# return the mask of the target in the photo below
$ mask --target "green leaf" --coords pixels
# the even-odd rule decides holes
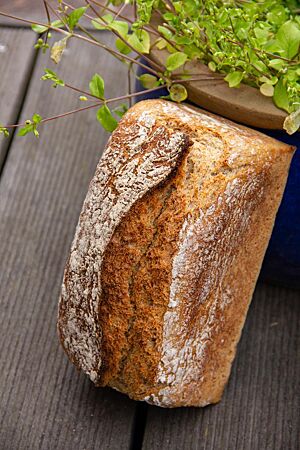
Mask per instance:
[[[120,39],[121,38],[117,38],[115,42],[116,47],[119,52],[125,55],[128,55],[132,51],[130,47],[124,43],[125,42]]]
[[[294,58],[298,54],[300,42],[300,30],[298,26],[294,23],[290,21],[288,21],[281,26],[277,33],[276,37],[281,46],[285,53],[282,55],[290,59]]]
[[[152,9],[154,4],[154,0],[137,0],[136,2],[138,18],[139,18],[139,23],[143,24],[148,23],[149,23],[151,17]]]
[[[26,120],[25,122],[25,126],[20,129],[18,133],[19,136],[24,136],[31,132],[33,133],[35,137],[39,137],[39,133],[37,129],[37,125],[42,121],[42,117],[38,114],[36,113],[32,115],[32,120]]]
[[[32,24],[31,27],[33,31],[39,34],[41,34],[47,31],[49,27],[48,26],[44,26],[36,24]],[[64,25],[62,21],[60,20],[56,20],[52,22],[51,21],[51,26],[57,28],[62,28]]]
[[[64,23],[60,20],[56,20],[52,22],[51,21],[51,26],[52,26],[56,28],[60,28],[64,27]]]
[[[128,37],[128,42],[137,52],[141,53],[148,54],[150,50],[150,37],[148,32],[144,30],[138,30],[134,32]]]
[[[90,93],[95,96],[103,100],[104,98],[104,86],[105,86],[103,78],[98,74],[94,74],[89,84]]]
[[[199,9],[199,7],[195,1],[193,0],[185,0],[183,4],[184,5],[184,9],[187,16],[193,16],[193,14],[198,13]]]
[[[187,59],[187,55],[185,53],[181,52],[176,52],[170,55],[169,55],[166,61],[166,67],[168,71],[172,71],[184,65]]]
[[[49,80],[53,81],[52,87],[56,88],[58,85],[63,86],[65,85],[64,81],[58,77],[58,75],[53,71],[49,69],[45,69],[45,73],[41,78],[41,80]]]
[[[128,108],[129,107],[125,104],[120,104],[120,105],[112,110],[115,114],[121,118],[123,117],[123,115],[127,112]]]
[[[163,26],[159,25],[157,28],[158,32],[164,37],[170,40],[172,38],[173,34],[169,29]]]
[[[118,34],[125,38],[127,36],[129,29],[128,23],[124,21],[122,21],[114,20],[111,14],[106,14],[108,15],[104,15],[100,18],[96,18],[96,19],[91,21],[91,22],[94,27],[95,28],[99,30],[103,30],[107,29],[116,31]]]
[[[41,34],[48,30],[48,26],[44,26],[35,24],[32,24],[31,27],[33,31],[39,34]]]
[[[279,5],[274,8],[273,7],[272,11],[267,14],[267,19],[272,23],[277,24],[275,25],[280,25],[287,20],[287,14],[285,9],[283,5]]]
[[[128,24],[127,22],[114,20],[114,21],[109,24],[109,28],[116,31],[117,32],[124,38],[127,36],[129,29]]]
[[[169,92],[170,92],[170,99],[176,102],[181,102],[187,99],[188,95],[186,88],[182,85],[180,84],[173,84],[170,88]]]
[[[243,73],[238,71],[236,71],[228,74],[224,79],[224,80],[228,82],[229,87],[233,88],[234,87],[238,87],[240,84],[243,78]]]
[[[209,69],[213,72],[216,72],[217,66],[215,62],[212,61],[211,60],[208,64]]]
[[[27,124],[29,125],[26,125],[22,128],[19,130],[18,135],[19,136],[24,136],[31,132],[33,132],[33,125],[31,124]]]
[[[284,122],[283,127],[287,132],[290,135],[298,131],[300,127],[300,107],[299,109],[292,113],[286,118]]]
[[[71,12],[67,18],[67,21],[69,26],[71,30],[73,30],[83,15],[87,9],[87,7],[79,7]]]
[[[260,87],[260,91],[264,96],[271,97],[274,95],[274,86],[268,83],[263,83]]]
[[[285,65],[286,64],[284,60],[277,58],[269,61],[269,67],[270,67],[278,71],[282,70]]]
[[[111,112],[107,106],[108,105],[103,105],[97,112],[97,119],[103,127],[105,130],[110,132],[114,131],[118,124],[118,123],[114,117],[112,116]]]
[[[155,87],[159,85],[159,83],[158,79],[154,75],[148,74],[144,74],[139,77],[139,81],[141,82],[142,86],[146,88],[146,89],[150,89]]]
[[[91,22],[95,29],[102,30],[108,29],[107,28],[109,23],[113,22],[113,17],[111,14],[107,14],[102,16],[100,17],[102,18],[96,18],[93,20]]]
[[[167,41],[165,39],[161,38],[160,38],[156,41],[155,46],[160,50],[161,50],[167,46]]]
[[[287,91],[286,86],[282,78],[281,78],[275,86],[273,100],[274,102],[277,107],[286,111],[289,112],[289,99]]]
[[[36,113],[32,116],[32,120],[34,124],[37,124],[41,122],[42,121],[42,117],[38,114]]]

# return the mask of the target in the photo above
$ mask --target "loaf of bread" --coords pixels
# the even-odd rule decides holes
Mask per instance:
[[[283,193],[293,149],[264,135],[187,105],[178,105],[162,100],[149,100],[137,104],[128,111],[111,137],[88,190],[65,271],[59,308],[58,329],[62,345],[71,361],[90,376],[97,386],[107,385],[127,394],[132,398],[165,407],[202,406],[219,401],[226,383],[278,207]]]

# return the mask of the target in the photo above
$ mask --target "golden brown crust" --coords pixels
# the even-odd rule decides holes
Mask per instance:
[[[185,202],[176,190],[176,178],[172,177],[160,187],[149,193],[141,200],[137,202],[115,232],[105,254],[102,275],[103,292],[99,315],[104,337],[103,348],[107,370],[103,370],[102,383],[111,385],[123,391],[134,391],[143,398],[156,383],[155,379],[160,355],[163,317],[169,298],[170,275],[173,255],[177,247],[177,238],[183,221]]]
[[[283,190],[292,153],[291,148],[261,134],[200,111],[162,101],[147,101],[135,105],[130,112],[130,119],[137,120],[141,113],[155,119],[156,126],[189,136],[192,146],[176,161],[181,163],[155,187],[151,187],[133,203],[114,230],[105,248],[100,272],[101,284],[96,321],[102,334],[101,347],[101,365],[97,373],[97,384],[109,385],[126,393],[133,398],[169,407],[190,405],[202,406],[219,400],[227,380],[237,344]]]
[[[81,213],[72,246],[70,256],[66,265],[61,296],[59,304],[58,331],[61,342],[71,361],[87,373],[95,384],[99,383],[99,379],[102,361],[101,356],[101,347],[103,335],[98,318],[99,301],[101,297],[101,271],[104,253],[115,229],[135,202],[149,191],[166,179],[177,165],[182,155],[189,145],[188,136],[164,123],[158,122],[155,117],[142,112],[137,116],[133,110],[127,113],[110,139],[92,180]]]

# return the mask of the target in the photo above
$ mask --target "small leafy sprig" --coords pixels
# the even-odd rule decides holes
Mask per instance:
[[[128,76],[127,94],[116,98],[105,98],[105,82],[99,73],[93,75],[86,90],[70,85],[51,69],[46,69],[40,80],[51,80],[53,88],[68,88],[79,93],[79,101],[94,103],[51,117],[43,118],[37,113],[23,124],[0,126],[0,134],[9,135],[9,128],[21,127],[19,135],[31,133],[39,137],[38,127],[43,123],[93,108],[97,108],[96,117],[100,124],[110,133],[117,125],[117,119],[122,116],[133,98],[165,87],[169,92],[167,98],[179,103],[189,98],[185,85],[186,81],[227,82],[229,87],[236,88],[245,83],[258,88],[263,96],[272,97],[277,107],[290,113],[283,126],[290,133],[297,131],[300,125],[300,64],[299,60],[300,24],[296,0],[267,0],[263,2],[252,0],[187,0],[181,1],[141,0],[111,1],[104,4],[97,0],[86,0],[83,6],[76,8],[62,0],[58,0],[56,7],[48,0],[43,0],[48,22],[32,24],[32,28],[38,35],[35,47],[44,53],[50,50],[50,56],[55,64],[59,64],[70,39],[79,39],[109,53],[127,66]],[[211,74],[191,76],[185,68],[185,62],[198,59],[209,67]],[[96,30],[107,30],[115,35],[115,44],[112,48],[100,40],[99,34],[83,26],[83,18]],[[138,65],[147,72],[138,77],[145,90],[134,95],[131,91],[131,77],[137,77],[134,69]],[[149,55],[152,45],[169,53],[164,65],[152,61]],[[134,21],[123,14],[128,2],[134,6],[135,16]],[[62,38],[50,44],[53,31],[61,34]],[[121,104],[110,110],[110,103],[127,100],[128,105]],[[28,21],[4,13],[0,14],[19,20]],[[154,14],[160,18],[160,24],[153,20]],[[182,68],[182,73],[178,75],[178,68]]]
[[[132,66],[137,65],[147,70],[147,66],[140,61],[141,55],[146,59],[150,49],[150,41],[149,32],[145,30],[134,29],[133,21],[120,20],[122,17],[120,11],[114,11],[108,6],[103,6],[106,14],[99,14],[95,8],[97,1],[86,1],[86,6],[75,8],[63,1],[58,0],[58,7],[54,9],[50,2],[44,0],[47,15],[48,23],[36,23],[32,25],[32,30],[39,35],[35,47],[44,53],[50,48],[50,56],[54,63],[59,64],[70,39],[76,38],[97,46],[101,49],[106,51],[128,66],[128,94],[115,98],[105,98],[104,91],[104,81],[100,74],[94,74],[89,83],[89,90],[85,91],[66,82],[52,69],[46,68],[41,80],[52,81],[52,88],[65,87],[80,93],[79,100],[83,101],[96,100],[93,104],[75,109],[52,117],[42,118],[37,112],[23,124],[17,124],[0,126],[0,131],[5,137],[9,137],[9,129],[20,127],[19,135],[23,136],[29,133],[33,133],[35,137],[39,137],[37,126],[46,122],[50,121],[93,108],[97,108],[96,118],[106,131],[111,132],[117,127],[117,118],[121,118],[128,108],[124,103],[112,109],[107,105],[127,99],[130,105],[132,99],[164,87],[169,88],[171,95],[175,85],[171,79],[163,74],[163,67],[157,66],[149,70],[154,75],[146,74],[140,78],[145,90],[138,93],[131,93],[131,75],[136,76]],[[104,29],[111,31],[116,35],[115,48],[111,48],[99,40],[99,36],[86,29],[79,23],[83,18],[88,19],[96,31]],[[51,31],[56,31],[64,36],[50,45],[49,42],[52,37]],[[9,17],[26,22],[30,21],[1,13]],[[50,21],[50,13],[55,16],[55,20]],[[89,8],[93,15],[87,14]],[[137,56],[132,56],[133,52]]]
[[[35,113],[33,115],[31,120],[26,120],[25,125],[24,127],[20,129],[18,135],[20,136],[24,136],[29,133],[33,133],[35,135],[33,136],[39,137],[39,133],[37,129],[38,124],[42,121],[42,118],[39,114]]]

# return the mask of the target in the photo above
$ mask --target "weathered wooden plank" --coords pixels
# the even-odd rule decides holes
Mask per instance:
[[[10,0],[9,2],[6,0],[0,0],[0,11],[7,14],[16,16],[34,22],[47,23],[47,18],[46,11],[42,0]],[[0,25],[20,26],[29,27],[31,25],[5,16],[0,16]],[[85,0],[70,0],[65,2],[70,5],[69,12],[71,11],[71,7],[75,8],[83,6],[86,6]],[[48,1],[52,6],[52,10],[48,9],[52,20],[56,20],[58,16],[53,13],[53,9],[57,9],[58,5],[58,0],[52,0]],[[122,15],[132,17],[132,8],[129,6],[122,10]],[[80,22],[85,26],[94,29],[89,20],[84,18]],[[93,7],[100,12],[104,10],[99,6],[94,3]],[[105,5],[105,1],[98,0],[98,3]],[[94,16],[94,14],[91,10],[89,15]],[[119,7],[118,6],[114,9],[118,11]],[[115,8],[111,4],[109,8]]]
[[[59,345],[56,332],[57,305],[64,266],[83,200],[90,180],[108,136],[95,121],[95,111],[90,110],[41,127],[41,135],[39,141],[32,136],[23,138],[15,136],[3,172],[0,185],[0,234],[1,238],[0,257],[0,442],[0,449],[28,449],[33,450],[52,449],[125,449],[129,447],[136,405],[126,397],[112,390],[96,389],[83,374],[79,374],[67,359]],[[123,67],[96,47],[81,46],[74,40],[57,71],[67,81],[86,89],[90,78],[96,72],[101,73],[106,81],[107,95],[111,97],[125,92],[120,80],[126,79]],[[21,119],[26,120],[34,111],[44,116],[69,110],[87,103],[79,102],[77,93],[63,88],[51,89],[49,83],[38,81],[45,67],[54,67],[45,56],[40,55],[32,78]]]
[[[34,33],[27,30],[20,30],[9,28],[0,28],[0,84],[0,124],[7,124],[15,123],[18,115],[30,73],[32,68],[34,56],[34,47],[35,38]],[[10,140],[0,134],[0,170]]]
[[[147,450],[159,449],[220,450],[234,449],[253,450],[295,450],[299,448],[300,423],[299,409],[300,351],[300,334],[299,330],[300,292],[264,285],[258,285],[247,319],[229,383],[220,404],[201,409],[197,408],[165,410],[154,407],[149,408],[143,448]]]
[[[14,15],[28,20],[35,21],[42,21],[46,20],[45,9],[43,4],[43,0],[9,0],[11,1],[4,0],[0,0],[0,10],[8,14]],[[68,3],[75,7],[82,6],[85,4],[84,0],[70,0]],[[10,24],[14,23],[8,18],[0,16],[0,24]],[[53,0],[51,3],[53,7],[57,7],[58,1]],[[20,23],[15,21],[16,25],[20,25]]]

